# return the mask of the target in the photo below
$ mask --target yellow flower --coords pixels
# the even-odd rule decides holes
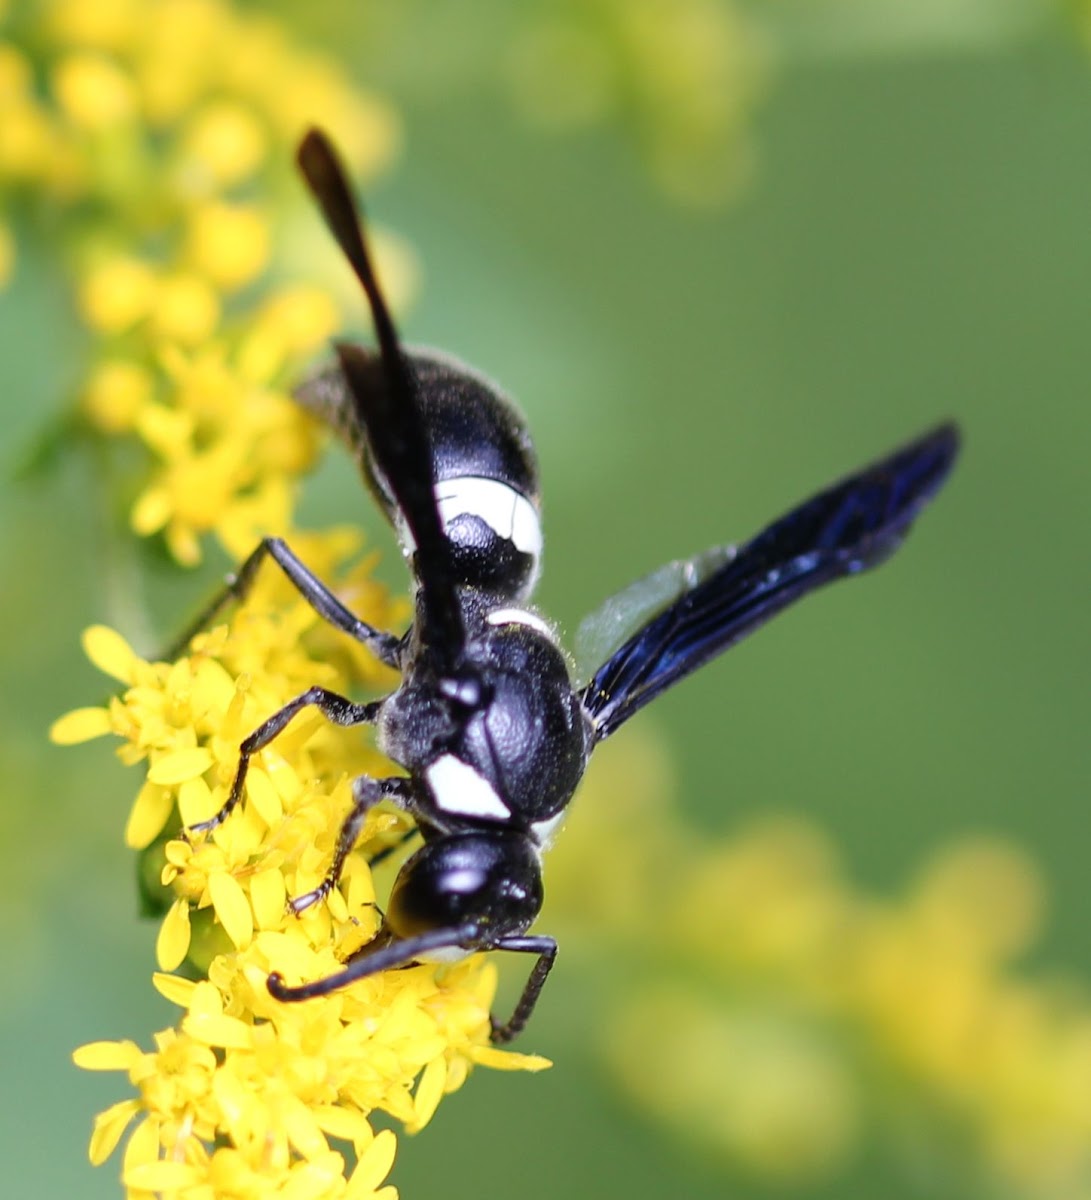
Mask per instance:
[[[209,204],[197,208],[191,216],[188,240],[188,255],[194,266],[218,287],[226,291],[232,291],[250,282],[267,266],[270,252],[269,221],[255,206]]]
[[[184,176],[191,178],[199,174],[205,177],[208,189],[232,187],[247,180],[262,164],[268,151],[268,138],[258,114],[236,101],[213,100],[193,115],[183,128],[181,152]]]
[[[161,356],[162,375],[167,386],[165,402],[150,398],[136,413],[132,427],[159,462],[131,512],[134,528],[143,535],[162,531],[175,557],[183,563],[199,560],[199,535],[214,529],[231,556],[242,557],[265,534],[282,533],[288,525],[295,479],[312,464],[318,445],[318,429],[285,394],[254,378],[254,362],[232,362],[225,347],[212,343],[190,357],[177,352]],[[280,361],[262,364],[272,372]],[[245,344],[239,350],[240,359],[249,351]]]
[[[288,403],[283,392],[340,324],[339,305],[329,287],[315,288],[310,260],[298,264],[299,280],[284,270],[282,250],[289,205],[275,206],[298,135],[317,117],[333,127],[356,174],[369,178],[389,165],[400,144],[400,122],[388,103],[354,88],[331,59],[297,47],[276,20],[220,0],[109,0],[89,6],[78,0],[57,0],[32,24],[33,51],[0,43],[0,183],[45,192],[65,223],[61,245],[71,254],[78,310],[96,338],[94,376],[81,391],[86,416],[102,434],[129,434],[148,449],[144,479],[131,514],[131,527],[143,536],[160,535],[177,561],[189,566],[201,560],[203,536],[214,533],[230,553],[287,523],[296,477],[314,462],[316,431]],[[180,358],[206,353],[212,346],[231,366],[233,394],[216,393],[246,415],[238,420],[195,419],[175,370]],[[400,302],[410,270],[404,252],[388,267],[391,302]],[[12,241],[0,225],[0,285],[12,269]],[[50,84],[43,97],[36,82],[41,76]],[[168,450],[168,432],[181,440]],[[317,236],[322,222],[309,214]]]
[[[265,990],[270,970],[303,980],[327,975],[376,932],[379,918],[367,861],[354,853],[329,899],[298,918],[286,909],[286,898],[312,889],[326,873],[342,820],[351,805],[350,779],[363,773],[385,775],[390,769],[358,731],[333,728],[314,715],[298,719],[252,760],[243,802],[227,821],[204,839],[166,841],[161,877],[171,901],[156,949],[163,970],[206,968],[207,979],[195,983],[166,973],[155,978],[160,991],[185,1011],[177,1028],[157,1035],[155,1050],[144,1054],[131,1043],[99,1043],[76,1052],[81,1067],[126,1071],[138,1095],[100,1116],[92,1143],[92,1160],[108,1157],[134,1119],[123,1174],[129,1188],[262,1196],[291,1185],[317,1196],[371,1195],[391,1166],[393,1135],[372,1133],[367,1114],[382,1109],[414,1131],[426,1125],[443,1095],[461,1086],[474,1064],[503,1069],[541,1069],[545,1060],[494,1049],[488,1042],[496,973],[480,955],[450,968],[421,966],[372,977],[333,995],[298,1004],[279,1004]],[[66,744],[109,732],[121,738],[123,761],[147,764],[145,777],[127,827],[129,845],[144,849],[221,808],[237,768],[239,741],[287,700],[316,682],[339,692],[389,683],[392,674],[328,627],[272,566],[266,566],[247,600],[220,626],[196,636],[177,662],[147,662],[111,629],[88,629],[84,646],[91,660],[124,688],[105,708],[77,710],[55,723],[53,738]],[[368,622],[394,628],[409,617],[405,603],[393,603],[370,580],[368,559],[346,572],[341,563],[359,551],[355,534],[335,532],[292,538],[302,557]],[[371,813],[358,843],[381,849],[405,828],[400,813]]]
[[[960,1180],[974,1168],[992,1191],[1031,1196],[1079,1195],[1091,1153],[1091,1010],[1084,984],[1041,977],[1015,962],[1039,934],[1044,904],[1041,878],[1023,851],[1008,842],[980,837],[947,845],[928,860],[902,895],[880,896],[852,884],[828,836],[803,819],[773,819],[720,837],[691,830],[670,803],[670,771],[646,730],[642,740],[623,737],[601,749],[566,832],[551,855],[549,917],[571,958],[593,937],[585,953],[601,974],[610,1030],[601,1048],[608,1067],[632,1102],[687,1143],[772,1181],[816,1180],[842,1169],[867,1129],[892,1109],[922,1151],[948,1152],[942,1135],[954,1127],[970,1163],[960,1163]],[[646,983],[657,972],[671,982]]]
[[[60,61],[54,70],[53,87],[62,112],[67,119],[78,127],[91,131],[102,131],[134,117],[137,112],[137,95],[130,76],[109,59],[101,55],[81,53],[68,56]]]
[[[744,6],[716,0],[586,0],[581,4],[534,6],[523,13],[501,63],[516,102],[533,121],[556,128],[626,117],[633,126],[652,177],[675,199],[691,204],[715,204],[730,196],[748,177],[751,164],[748,129],[751,114],[763,92],[769,56],[757,19]]]
[[[152,402],[154,391],[154,378],[150,369],[124,359],[109,359],[95,366],[87,381],[82,398],[84,409],[99,428],[110,433],[118,433],[133,429],[139,412]]]
[[[105,334],[117,334],[125,332],[146,316],[154,300],[156,283],[154,273],[145,263],[128,256],[117,256],[106,261],[90,272],[82,282],[80,297],[80,312],[93,328]]]
[[[145,21],[147,14],[145,0],[99,0],[91,6],[76,0],[57,0],[49,6],[46,24],[48,35],[61,45],[104,51],[124,52],[130,50]]]

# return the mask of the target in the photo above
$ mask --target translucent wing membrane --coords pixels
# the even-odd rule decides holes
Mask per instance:
[[[416,543],[416,572],[420,581],[424,640],[444,665],[456,663],[465,641],[455,590],[450,548],[445,537],[435,499],[431,450],[416,398],[415,386],[388,310],[377,283],[347,179],[331,143],[320,131],[310,130],[298,150],[298,163],[334,236],[356,274],[368,298],[381,353],[381,372],[371,352],[350,344],[336,345],[340,363],[366,435],[373,460],[401,511]]]
[[[674,601],[701,583],[735,556],[737,549],[733,544],[713,548],[689,559],[673,561],[644,576],[609,598],[595,611],[582,620],[575,637],[576,676],[582,683],[635,632]]]
[[[955,426],[945,424],[881,461],[840,482],[782,517],[710,573],[694,568],[684,592],[632,636],[600,667],[580,696],[584,707],[595,723],[597,741],[603,740],[659,693],[741,639],[801,596],[835,579],[878,565],[899,546],[916,516],[944,482],[958,452],[959,436]],[[707,556],[699,556],[690,563],[701,564]]]

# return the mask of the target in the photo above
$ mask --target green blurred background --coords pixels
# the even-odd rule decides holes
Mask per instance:
[[[365,21],[328,2],[314,9],[311,32],[394,100],[407,122],[401,166],[367,197],[372,215],[411,239],[426,272],[421,297],[404,326],[407,339],[447,348],[488,372],[522,401],[537,439],[546,490],[547,567],[538,599],[568,633],[606,595],[665,560],[751,533],[795,501],[942,417],[957,416],[966,431],[965,456],[948,490],[895,561],[874,575],[815,597],[662,700],[617,740],[660,737],[669,748],[685,813],[713,837],[768,811],[805,812],[834,837],[862,888],[895,892],[923,858],[954,836],[991,831],[1012,837],[1041,864],[1050,888],[1049,925],[1031,966],[1091,977],[1087,723],[1088,498],[1091,254],[1091,61],[1060,21],[1004,28],[1005,38],[872,39],[785,51],[752,120],[753,177],[729,203],[692,209],[651,182],[624,121],[550,136],[530,127],[473,68],[443,76],[461,48],[441,45],[446,29],[389,21],[369,55]],[[46,747],[44,729],[59,712],[104,696],[104,683],[80,656],[78,630],[110,613],[109,592],[124,585],[98,532],[93,474],[76,459],[47,480],[4,489],[3,756],[7,798],[0,814],[7,966],[0,1015],[4,1092],[0,1147],[8,1196],[117,1196],[114,1165],[91,1171],[84,1152],[92,1114],[126,1092],[119,1078],[78,1073],[68,1062],[73,1046],[100,1037],[147,1038],[173,1016],[147,985],[155,928],[137,920],[132,865],[119,833],[136,785],[101,743],[66,751]],[[602,1008],[585,1020],[591,974],[563,953],[525,1045],[557,1062],[537,1078],[479,1072],[418,1140],[403,1139],[394,1178],[405,1197],[502,1195],[765,1196],[775,1189],[745,1171],[703,1160],[636,1115],[595,1063]],[[84,346],[56,260],[30,244],[0,305],[3,422],[9,464],[79,382]],[[884,1138],[869,1138],[839,1173],[788,1195],[909,1197],[967,1195],[967,1178]],[[347,461],[333,455],[307,492],[305,520],[357,522],[392,546]],[[164,629],[190,610],[222,563],[194,576],[161,578],[154,599]],[[456,28],[469,45],[496,10],[468,4]]]

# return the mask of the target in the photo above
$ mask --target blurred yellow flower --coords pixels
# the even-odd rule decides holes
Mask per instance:
[[[53,71],[53,90],[64,117],[76,128],[91,131],[106,130],[120,122],[134,118],[137,114],[137,93],[131,77],[106,57],[90,53],[78,53],[62,58]]]
[[[300,720],[255,760],[241,809],[210,836],[193,844],[169,836],[218,809],[237,766],[239,741],[264,717],[316,682],[342,689],[388,681],[388,671],[336,636],[274,571],[262,574],[247,604],[172,663],[146,661],[108,628],[87,631],[86,653],[123,688],[106,707],[77,710],[54,724],[53,739],[66,744],[109,733],[121,738],[120,757],[147,769],[124,835],[159,870],[165,911],[156,951],[161,969],[203,973],[196,983],[163,973],[155,983],[183,1012],[177,1027],[159,1034],[150,1053],[127,1042],[85,1046],[75,1058],[88,1069],[124,1070],[137,1093],[100,1116],[91,1144],[92,1161],[103,1162],[134,1122],[124,1153],[123,1179],[130,1192],[194,1196],[393,1196],[382,1182],[394,1158],[394,1134],[374,1134],[367,1117],[378,1108],[416,1131],[477,1063],[501,1069],[541,1069],[545,1060],[495,1050],[488,1042],[495,972],[480,956],[448,969],[425,967],[388,973],[318,1002],[279,1004],[264,984],[272,968],[302,977],[327,973],[376,931],[378,916],[367,861],[355,854],[329,901],[296,919],[286,898],[311,889],[325,872],[356,774],[385,770],[365,741]],[[287,218],[279,188],[301,130],[317,116],[335,132],[352,168],[370,174],[387,167],[399,143],[398,121],[386,103],[352,89],[330,61],[295,48],[277,22],[218,0],[60,0],[24,18],[28,48],[0,47],[0,184],[49,200],[65,231],[79,313],[98,340],[81,398],[87,421],[104,434],[134,438],[147,453],[148,472],[130,512],[133,529],[161,536],[179,563],[199,561],[202,536],[212,531],[234,558],[248,554],[261,535],[288,532],[296,480],[315,460],[319,431],[284,390],[340,324],[339,303],[327,287],[273,278],[278,226]],[[353,534],[293,535],[299,552],[364,616],[388,628],[409,618],[370,578],[371,559],[340,569],[359,549]],[[370,819],[360,844],[380,849],[402,833],[405,819],[382,811]],[[406,286],[388,261],[395,298]]]
[[[295,143],[305,126],[318,118],[334,132],[351,167],[365,177],[387,168],[399,146],[399,122],[388,104],[351,86],[333,61],[297,47],[274,20],[219,0],[117,0],[57,0],[46,7],[18,6],[26,45],[0,44],[0,183],[9,195],[49,196],[51,219],[62,222],[79,312],[98,340],[94,377],[81,393],[90,426],[113,436],[125,431],[146,446],[148,475],[132,511],[132,528],[144,536],[162,534],[173,557],[187,566],[200,561],[203,535],[213,532],[234,555],[246,530],[284,527],[296,476],[310,465],[317,445],[315,431],[284,401],[284,388],[340,323],[338,298],[326,288],[318,297],[312,284],[283,280],[282,264],[275,262],[289,208],[280,193]],[[180,357],[212,346],[231,361],[249,419],[195,422],[173,370]],[[403,299],[409,271],[400,260],[392,265],[391,296]],[[0,282],[12,271],[11,238],[0,238]],[[169,447],[166,430],[183,440]]]
[[[195,269],[224,291],[230,292],[251,282],[267,267],[270,255],[269,221],[254,205],[209,204],[200,208],[191,215],[187,246],[188,255]]]
[[[154,273],[145,263],[127,256],[117,256],[109,259],[88,273],[82,281],[79,296],[81,314],[93,329],[107,335],[124,333],[147,315],[153,302],[156,284]]]
[[[988,1186],[1015,1195],[1044,1198],[1081,1195],[1091,1174],[1091,1008],[1083,985],[1034,976],[1014,964],[1040,934],[1044,905],[1043,881],[1025,853],[1008,841],[979,837],[949,844],[929,859],[901,896],[879,898],[849,882],[830,838],[804,820],[772,820],[719,837],[692,832],[670,802],[671,773],[646,726],[642,740],[626,736],[604,748],[551,860],[548,914],[570,956],[581,948],[602,973],[608,1014],[603,1058],[633,1103],[695,1147],[780,1183],[810,1180],[837,1172],[887,1111],[897,1112],[901,1133],[915,1127],[921,1154],[931,1142],[942,1158],[937,1128],[958,1128]],[[669,983],[642,982],[656,972]]]
[[[749,129],[751,113],[761,99],[769,69],[770,50],[753,13],[744,5],[718,0],[551,0],[522,11],[511,44],[505,49],[503,67],[513,98],[528,118],[545,127],[564,128],[624,118],[634,127],[645,161],[657,183],[677,200],[699,205],[720,203],[748,179],[752,165]]]
[[[245,181],[261,167],[268,151],[268,134],[258,114],[236,101],[213,100],[193,115],[183,130],[180,153],[182,177],[195,179],[194,187],[203,189],[228,189]]]
[[[151,370],[127,359],[107,359],[93,368],[84,387],[82,405],[97,427],[108,433],[118,433],[133,430],[139,413],[154,399],[155,377]]]

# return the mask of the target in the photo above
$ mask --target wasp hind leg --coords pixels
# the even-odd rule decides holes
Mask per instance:
[[[548,976],[555,962],[558,947],[555,938],[539,935],[500,938],[491,948],[516,952],[533,953],[539,956],[530,974],[521,996],[511,1017],[506,1023],[500,1024],[495,1017],[490,1017],[491,1027],[490,1041],[501,1046],[511,1041],[524,1029],[532,1014]]]

